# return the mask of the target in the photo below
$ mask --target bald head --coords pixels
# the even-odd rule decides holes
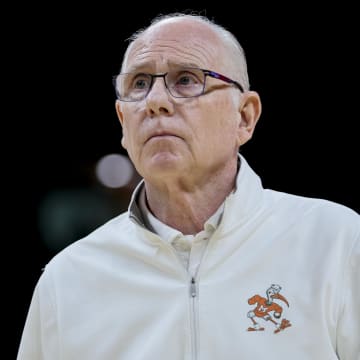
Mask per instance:
[[[209,55],[218,59],[219,65],[224,69],[217,69],[224,71],[226,75],[230,76],[241,83],[245,90],[249,90],[249,82],[246,61],[244,52],[241,46],[233,34],[220,25],[216,24],[205,17],[197,15],[193,15],[178,13],[173,14],[163,15],[155,18],[147,28],[139,30],[129,38],[130,42],[124,57],[121,72],[127,71],[129,55],[135,48],[138,52],[143,46],[144,50],[148,45],[157,40],[165,41],[169,45],[177,43],[184,43],[184,56],[186,59],[186,45],[189,41],[194,43],[199,42],[195,48],[200,52],[209,52]]]

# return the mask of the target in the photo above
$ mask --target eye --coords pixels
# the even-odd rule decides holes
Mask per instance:
[[[134,89],[142,90],[143,89],[148,89],[150,85],[151,78],[149,75],[145,74],[137,74],[132,81],[132,83],[131,87]]]
[[[201,79],[197,73],[190,71],[186,70],[180,71],[182,72],[177,73],[175,80],[174,85],[182,87],[191,86],[202,83]]]

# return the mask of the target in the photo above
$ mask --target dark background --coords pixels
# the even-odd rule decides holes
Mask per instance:
[[[242,152],[256,172],[262,177],[264,187],[306,196],[325,198],[348,206],[360,212],[359,185],[358,106],[359,102],[358,79],[358,30],[354,10],[343,4],[342,8],[323,7],[316,10],[310,5],[283,7],[244,4],[239,2],[234,5],[218,4],[213,6],[182,2],[178,5],[134,4],[108,6],[97,3],[77,8],[56,3],[49,6],[21,5],[10,14],[15,18],[9,27],[11,55],[16,69],[12,78],[15,100],[8,117],[12,130],[3,134],[4,141],[8,141],[6,156],[11,161],[4,174],[12,184],[3,191],[10,201],[6,212],[10,222],[5,224],[6,243],[10,244],[11,276],[10,292],[11,312],[9,351],[16,353],[33,289],[44,265],[58,252],[61,246],[52,249],[44,242],[44,234],[39,225],[39,212],[49,194],[61,191],[76,193],[83,190],[96,191],[109,201],[114,215],[126,209],[132,186],[116,191],[108,191],[95,181],[94,164],[103,156],[110,153],[126,154],[120,145],[121,131],[114,108],[115,96],[110,78],[118,72],[126,44],[124,40],[140,27],[146,26],[151,18],[157,14],[190,9],[200,11],[232,31],[239,38],[247,56],[251,86],[260,93],[263,103],[263,113],[252,141],[243,147]],[[64,243],[69,243],[90,231],[102,222],[101,216],[86,226],[75,230]],[[101,212],[95,204],[92,212]]]

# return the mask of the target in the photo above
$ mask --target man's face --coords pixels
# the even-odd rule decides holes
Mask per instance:
[[[139,173],[146,179],[164,179],[170,177],[183,177],[192,178],[196,181],[206,181],[206,177],[215,173],[229,162],[235,162],[240,141],[239,134],[241,93],[237,88],[229,86],[221,81],[208,77],[206,81],[209,89],[215,89],[202,96],[191,98],[174,98],[168,92],[162,78],[156,78],[151,90],[145,99],[137,102],[117,102],[117,110],[123,129],[123,138],[122,142]],[[194,67],[212,70],[230,77],[227,55],[219,37],[207,25],[186,19],[177,20],[158,24],[133,43],[123,65],[123,73],[132,71],[155,74],[164,73],[180,67]]]

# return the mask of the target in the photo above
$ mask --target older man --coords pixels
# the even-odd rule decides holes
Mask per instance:
[[[260,181],[238,149],[251,138],[261,112],[260,95],[250,90],[243,50],[232,34],[205,18],[193,15],[174,14],[156,19],[148,28],[134,35],[124,57],[121,72],[115,79],[117,95],[116,110],[123,128],[122,144],[143,179],[134,193],[128,210],[62,251],[49,262],[35,290],[18,355],[18,360],[97,359],[215,360],[256,359],[328,359],[357,360],[359,355],[360,311],[359,277],[360,216],[346,207],[324,200],[306,198],[263,189]]]

